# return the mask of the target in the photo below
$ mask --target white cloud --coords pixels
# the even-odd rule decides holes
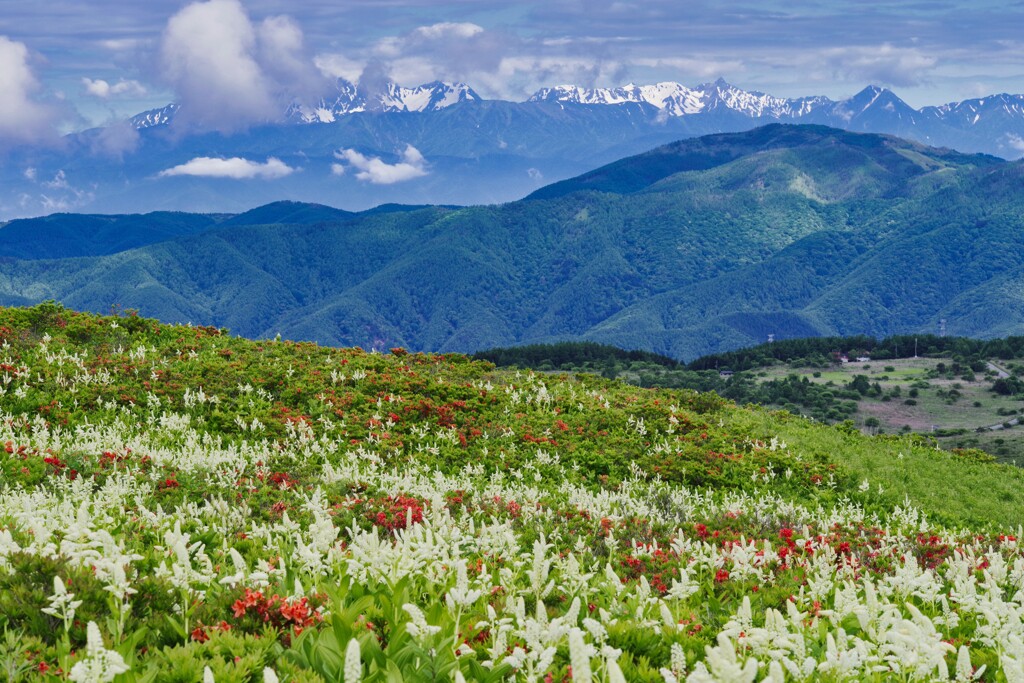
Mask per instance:
[[[558,84],[574,84],[588,87],[623,84],[629,65],[621,61],[582,56],[519,54],[502,58],[495,70],[488,72],[481,72],[474,75],[474,88],[479,87],[484,90],[497,93],[501,96],[516,99],[529,95],[542,87]]]
[[[40,194],[37,201],[42,209],[47,212],[64,211],[72,211],[93,201],[95,197],[92,192],[76,187],[70,182],[64,170],[60,168],[50,181],[44,181],[40,184],[49,191]]]
[[[729,74],[733,74],[743,71],[745,66],[741,60],[731,59],[722,59],[679,57],[672,57],[668,58],[638,58],[630,60],[629,65],[631,66],[655,69],[669,69],[677,71],[699,78],[716,78]]]
[[[132,38],[124,38],[120,39],[110,39],[102,40],[98,43],[105,49],[117,52],[133,50],[145,44],[144,40]]]
[[[240,179],[277,179],[291,174],[296,170],[275,157],[271,157],[263,164],[239,157],[225,158],[197,157],[185,163],[165,170],[157,174],[161,177],[186,176]]]
[[[1024,154],[1024,139],[1019,135],[1012,133],[1007,133],[1006,138],[1007,142],[1011,149]]]
[[[465,22],[456,23],[452,22],[442,22],[427,26],[423,26],[416,28],[413,32],[414,35],[430,40],[442,40],[454,38],[459,38],[463,39],[470,38],[484,32],[484,28],[476,24]]]
[[[31,181],[35,181],[37,178],[37,169],[34,167],[29,167],[24,170],[23,174],[25,178]]]
[[[60,168],[51,181],[44,181],[42,184],[46,187],[52,189],[71,189],[64,170]]]
[[[411,145],[407,145],[401,156],[401,161],[394,164],[389,164],[376,157],[368,157],[352,149],[344,149],[335,153],[336,158],[345,161],[357,170],[355,178],[375,184],[392,184],[406,181],[427,175],[426,160],[418,150]],[[341,175],[345,173],[345,167],[335,163],[332,167],[332,174]]]
[[[303,57],[303,33],[295,22],[284,16],[270,17],[255,27],[238,0],[209,0],[188,5],[170,19],[164,32],[161,53],[163,75],[177,93],[182,106],[178,121],[196,127],[227,132],[243,128],[250,124],[279,118],[294,96],[306,95],[320,87],[319,76],[311,61]]]
[[[815,69],[823,68],[824,72],[815,73],[819,80],[839,78],[855,82],[865,82],[894,86],[915,86],[925,81],[938,62],[937,58],[923,52],[917,48],[896,47],[890,44],[868,46],[848,46],[825,49],[817,55],[810,55],[808,65]]]
[[[321,73],[332,78],[341,78],[352,83],[357,83],[366,66],[366,61],[355,60],[339,54],[322,54],[315,57],[314,63]]]
[[[29,51],[23,43],[11,40],[5,36],[0,36],[0,128],[0,140],[25,141],[36,141],[56,135],[55,127],[56,113],[52,108],[37,101],[34,96],[39,89],[39,85],[29,65]]]
[[[137,129],[132,126],[125,120],[111,122],[102,127],[90,141],[90,150],[95,154],[121,158],[126,154],[135,151],[138,146],[141,136]]]
[[[259,60],[266,74],[271,78],[275,88],[284,99],[290,96],[319,96],[323,94],[323,80],[321,74],[305,54],[303,33],[299,26],[289,17],[283,15],[268,18],[261,22],[257,31],[259,47]]]
[[[112,85],[107,81],[102,79],[92,79],[85,77],[82,81],[86,94],[103,99],[124,95],[141,96],[146,94],[146,88],[139,81],[121,79],[116,83]]]
[[[181,116],[191,123],[221,130],[231,130],[276,114],[269,84],[254,56],[256,45],[255,31],[240,3],[235,0],[212,0],[188,5],[169,20],[164,35],[161,54],[165,76],[178,93],[182,104]]]
[[[375,63],[387,77],[402,85],[414,85],[437,80],[466,82],[486,96],[519,100],[546,86],[556,83],[572,83],[587,86],[622,84],[630,66],[645,67],[651,64],[633,64],[628,60],[593,55],[597,48],[590,46],[579,47],[574,42],[548,45],[543,39],[524,39],[507,32],[490,30],[474,23],[443,22],[418,27],[404,34],[384,37],[376,41],[369,50],[355,55],[320,54],[316,63],[324,73],[354,82],[360,81],[360,68],[367,69]],[[678,68],[683,64],[657,64],[661,68]],[[699,66],[700,59],[687,60],[686,66]]]
[[[418,27],[403,34],[382,37],[366,50],[354,55],[322,54],[317,57],[317,65],[324,72],[354,82],[362,79],[358,67],[371,70],[375,63],[379,65],[376,70],[386,73],[398,83],[412,85],[435,80],[459,81],[476,84],[478,74],[494,74],[504,55],[521,47],[519,40],[506,33],[487,30],[478,24],[467,22],[442,22]]]

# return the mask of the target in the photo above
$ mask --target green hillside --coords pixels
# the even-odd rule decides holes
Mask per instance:
[[[829,424],[844,424],[870,434],[918,433],[935,445],[948,450],[975,448],[1001,462],[1024,467],[1024,430],[1020,429],[1024,413],[1024,336],[985,340],[929,335],[874,337],[820,337],[785,340],[703,357],[686,364],[642,351],[628,351],[591,342],[569,342],[491,349],[474,354],[473,358],[491,361],[500,367],[528,368],[544,372],[584,372],[622,380],[638,386],[694,390],[714,393],[740,404],[755,404],[800,415]]]
[[[318,223],[343,221],[357,215],[353,213],[321,205],[290,201],[278,201],[242,213],[225,220],[224,225],[256,225],[279,224],[314,224]]]
[[[999,165],[999,159],[932,148],[890,136],[860,134],[819,126],[797,126],[773,124],[742,134],[719,134],[684,140],[618,161],[577,177],[549,185],[534,192],[529,198],[549,199],[587,190],[627,194],[650,188],[662,180],[681,173],[725,167],[742,158],[753,157],[755,165],[783,150],[792,151],[790,157],[803,165],[812,183],[808,190],[823,182],[839,194],[851,196],[856,193],[873,194],[882,186],[899,192],[906,180],[919,176],[922,168],[933,171],[953,167]],[[747,175],[731,173],[741,185],[750,180]]]
[[[744,672],[744,680],[948,680],[981,672],[987,680],[1011,680],[1019,661],[1005,645],[1024,634],[1022,623],[1000,617],[1013,609],[1023,559],[1017,541],[1024,518],[1024,471],[934,449],[913,436],[874,437],[685,390],[648,390],[591,375],[555,376],[508,370],[453,354],[377,353],[286,341],[248,341],[212,327],[169,326],[136,316],[100,317],[46,304],[28,309],[0,308],[0,669],[12,683],[53,678],[131,682],[269,681],[579,680],[585,676],[629,681],[714,680]]]
[[[516,344],[585,340],[650,351],[683,360],[763,342],[766,338],[935,332],[943,318],[951,335],[987,337],[1018,333],[1024,323],[1024,305],[1016,283],[1024,266],[1022,164],[928,148],[891,137],[849,133],[826,128],[775,125],[744,133],[688,140],[633,157],[512,204],[475,207],[392,207],[334,220],[335,209],[277,203],[230,220],[216,229],[98,257],[0,261],[0,302],[24,305],[51,298],[76,308],[101,312],[116,304],[165,321],[218,325],[251,337],[284,336],[333,344],[464,352]],[[266,220],[272,225],[231,225]]]

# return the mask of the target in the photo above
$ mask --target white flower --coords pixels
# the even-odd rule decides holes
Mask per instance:
[[[87,644],[85,657],[74,665],[69,676],[69,680],[75,683],[109,683],[119,674],[130,670],[119,653],[106,650],[98,627],[95,622],[90,621],[87,626]]]
[[[599,643],[605,641],[608,635],[605,627],[600,622],[588,617],[583,620],[583,626],[591,635],[595,642]]]
[[[679,570],[680,575],[678,579],[673,579],[671,587],[667,593],[667,597],[677,600],[684,600],[695,593],[700,589],[699,583],[692,581],[686,568],[681,566]]]
[[[74,616],[77,608],[82,604],[82,600],[74,600],[74,594],[67,592],[65,585],[59,576],[54,576],[54,591],[53,595],[49,597],[49,606],[40,610],[45,613],[54,616],[62,620],[66,632],[74,621]]]
[[[717,638],[717,647],[705,646],[706,660],[702,662],[698,662],[694,670],[687,679],[687,683],[709,683],[731,681],[738,683],[753,683],[756,679],[759,667],[756,659],[752,658],[748,659],[744,662],[738,658],[735,647],[727,635],[720,633]]]
[[[264,683],[279,683],[279,679],[274,670],[266,666],[263,671],[263,679]]]
[[[970,656],[969,649],[965,646],[961,645],[958,652],[956,667],[956,676],[955,680],[961,683],[968,683],[971,681],[978,680],[982,675],[986,668],[985,664],[981,666],[975,672],[970,660]]]
[[[344,683],[358,683],[361,679],[362,669],[360,645],[357,639],[352,638],[349,642],[346,648],[344,667]]]
[[[569,633],[569,649],[573,680],[588,683],[592,680],[590,664],[590,654],[589,649],[584,640],[582,631],[574,626]]]
[[[411,621],[406,624],[406,629],[413,638],[429,637],[439,632],[442,628],[438,626],[432,626],[427,623],[425,616],[421,610],[414,604],[408,603],[403,605],[402,609],[408,613]]]
[[[625,676],[615,660],[607,660],[606,669],[609,683],[626,683]]]
[[[468,577],[466,561],[461,559],[456,562],[456,583],[454,587],[447,592],[446,599],[449,608],[453,611],[472,606],[479,598],[483,593],[479,590],[470,590],[470,585]]]

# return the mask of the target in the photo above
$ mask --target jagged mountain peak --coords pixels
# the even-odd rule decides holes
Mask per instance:
[[[369,92],[353,83],[339,78],[337,93],[314,104],[296,103],[289,109],[286,118],[295,123],[330,123],[340,116],[363,111],[386,112],[417,112],[436,111],[462,102],[483,100],[478,94],[466,84],[435,81],[409,88],[389,80],[382,88]]]
[[[330,123],[340,116],[363,111],[390,112],[417,112],[436,111],[462,102],[483,100],[467,83],[436,81],[412,87],[403,87],[392,81],[387,81],[382,87],[370,92],[345,79],[337,79],[334,91],[313,102],[294,102],[285,111],[284,120],[293,123]],[[136,129],[140,129],[169,124],[181,110],[180,103],[172,103],[164,107],[143,112],[129,119],[129,124]]]

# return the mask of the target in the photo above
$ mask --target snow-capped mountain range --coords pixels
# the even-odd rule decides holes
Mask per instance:
[[[587,88],[570,84],[541,89],[519,105],[556,104],[562,107],[578,105],[602,105],[616,107],[635,105],[650,108],[656,118],[723,117],[721,126],[710,125],[710,129],[734,129],[736,116],[756,122],[814,123],[870,132],[889,132],[933,144],[949,144],[956,131],[985,131],[989,144],[966,144],[964,150],[988,151],[1010,157],[1024,155],[1024,95],[1002,94],[914,110],[890,90],[871,85],[848,99],[836,101],[822,96],[782,98],[755,91],[745,91],[721,79],[691,88],[671,81],[648,85],[631,84],[614,88]],[[312,103],[295,102],[285,111],[284,121],[295,124],[328,124],[337,122],[340,117],[363,112],[391,113],[436,112],[458,104],[483,103],[483,99],[467,84],[436,81],[414,87],[404,87],[391,82],[371,93],[350,82],[339,79],[335,91]],[[137,129],[169,124],[180,110],[176,103],[140,114],[129,121]]]
[[[803,119],[815,123],[843,124],[874,111],[911,125],[943,124],[954,128],[967,129],[997,121],[1005,125],[1020,125],[1024,120],[1024,95],[1001,94],[915,110],[888,89],[869,86],[849,99],[836,101],[825,97],[780,98],[760,92],[742,90],[720,79],[712,83],[703,84],[692,88],[674,82],[593,89],[565,85],[542,89],[529,98],[529,102],[554,102],[593,105],[649,104],[668,116],[682,117],[727,110],[755,119],[764,118],[796,123]]]
[[[795,99],[784,99],[758,92],[748,92],[720,80],[692,88],[673,82],[664,82],[651,85],[630,84],[616,88],[601,88],[591,89],[570,85],[565,85],[542,89],[529,98],[529,102],[558,102],[580,104],[603,104],[646,103],[671,116],[683,116],[709,112],[721,107],[745,114],[753,118],[768,117],[779,118],[801,116],[820,106],[826,106],[832,103],[827,97],[810,97]]]

